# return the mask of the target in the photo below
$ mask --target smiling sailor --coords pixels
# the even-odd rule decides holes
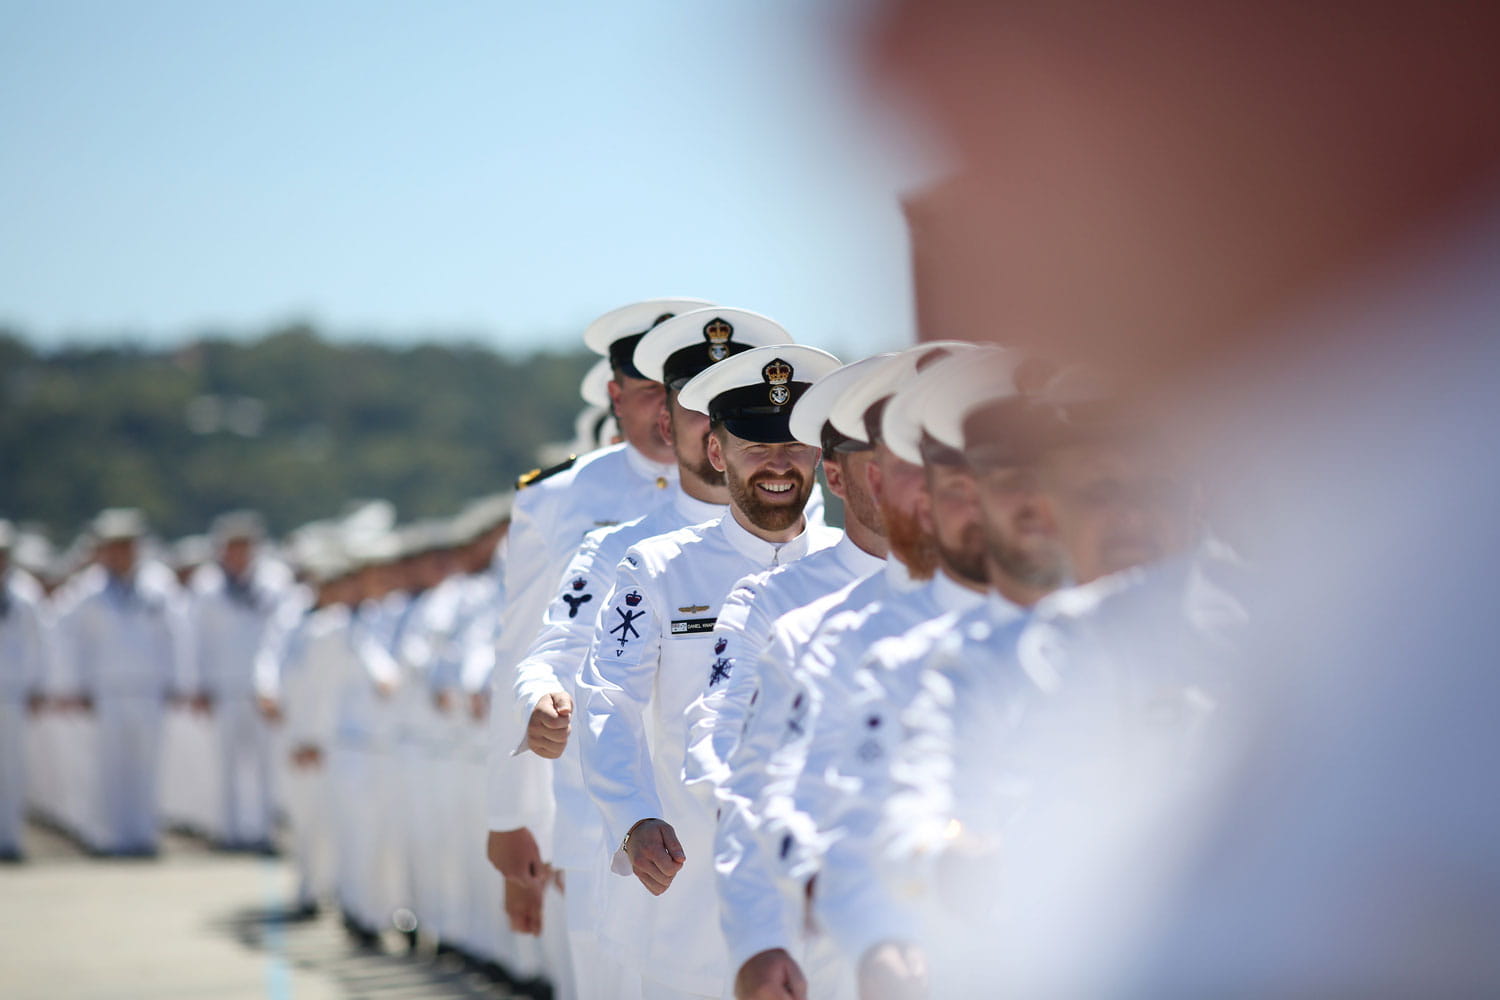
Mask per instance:
[[[611,869],[632,882],[610,894],[645,915],[633,921],[644,997],[720,997],[730,977],[724,940],[717,924],[712,855],[714,813],[682,783],[686,708],[701,691],[718,610],[731,588],[742,576],[789,562],[838,542],[839,532],[809,524],[804,512],[821,452],[795,439],[788,426],[792,405],[813,383],[840,366],[836,357],[812,347],[784,344],[755,348],[712,365],[681,388],[680,404],[709,415],[708,459],[725,474],[731,507],[719,520],[647,539],[631,547],[618,566],[611,595],[603,602],[593,650],[579,677],[579,700],[587,723],[577,728],[586,786],[601,810],[612,843],[618,843]],[[660,898],[637,905],[645,892]]]

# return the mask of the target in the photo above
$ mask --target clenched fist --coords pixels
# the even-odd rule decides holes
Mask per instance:
[[[559,758],[565,750],[570,730],[573,705],[571,697],[567,693],[557,692],[543,695],[531,713],[527,730],[527,747],[539,756],[550,759]]]
[[[625,851],[631,862],[634,874],[653,895],[660,895],[667,890],[671,882],[686,860],[684,852],[672,826],[663,820],[654,818],[641,821],[632,828],[626,840]]]

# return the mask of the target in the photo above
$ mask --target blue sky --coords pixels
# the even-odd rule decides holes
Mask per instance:
[[[524,349],[576,335],[591,316],[631,299],[690,294],[756,309],[780,319],[799,339],[853,355],[903,343],[913,335],[906,235],[896,198],[924,175],[894,119],[874,113],[852,65],[853,31],[863,0],[649,0],[641,3],[325,2],[0,2],[0,321],[44,344],[122,336],[168,342],[203,331],[249,335],[290,319],[307,319],[341,336],[466,336]]]

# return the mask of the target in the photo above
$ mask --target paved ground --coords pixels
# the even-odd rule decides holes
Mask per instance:
[[[304,922],[283,922],[278,914],[292,887],[288,866],[281,860],[214,853],[190,838],[170,836],[159,860],[93,860],[58,835],[33,827],[28,830],[28,863],[0,866],[0,996],[8,1000],[39,998],[150,998],[154,1000],[189,998],[297,1000],[498,998],[510,995],[454,959],[399,955],[396,941],[379,953],[354,950],[332,913]]]

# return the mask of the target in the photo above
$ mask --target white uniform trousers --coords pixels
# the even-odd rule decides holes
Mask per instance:
[[[297,903],[302,904],[315,903],[331,895],[334,888],[334,834],[335,812],[327,753],[320,765],[303,768],[288,765],[283,783],[295,865],[298,877]]]
[[[96,699],[95,709],[98,743],[98,785],[102,807],[100,847],[107,851],[131,851],[156,850],[159,838],[158,795],[163,711],[160,700],[153,697],[108,696]]]
[[[182,828],[210,837],[221,836],[219,820],[219,795],[220,773],[217,764],[217,741],[213,721],[200,712],[185,706],[174,706],[163,712],[161,743],[161,818],[167,825]]]
[[[581,996],[577,991],[570,946],[567,908],[563,893],[559,892],[555,886],[549,886],[544,894],[543,931],[540,939],[542,964],[541,973],[552,985],[556,1000],[577,1000]]]
[[[685,992],[677,988],[654,982],[648,979],[641,978],[641,1000],[722,1000],[722,995],[709,995]]]
[[[229,845],[252,845],[269,841],[271,832],[271,796],[270,733],[251,696],[245,695],[216,701],[212,719],[218,768],[218,805],[213,833]]]
[[[626,966],[601,946],[598,934],[599,923],[603,918],[603,892],[607,873],[601,864],[593,868],[569,868],[564,873],[564,901],[567,919],[569,950],[577,996],[581,1000],[641,1000],[639,971]]]
[[[336,888],[340,904],[350,915],[374,932],[390,927],[392,913],[401,903],[398,897],[400,855],[395,853],[399,842],[390,830],[391,755],[387,752],[340,744],[334,749],[332,770],[338,804]]]
[[[802,953],[798,960],[808,984],[808,996],[820,1000],[858,1000],[858,990],[855,969],[828,935],[815,932],[804,939]]]
[[[26,771],[27,711],[23,702],[0,699],[0,852],[19,853],[21,849],[22,826],[26,796]]]

